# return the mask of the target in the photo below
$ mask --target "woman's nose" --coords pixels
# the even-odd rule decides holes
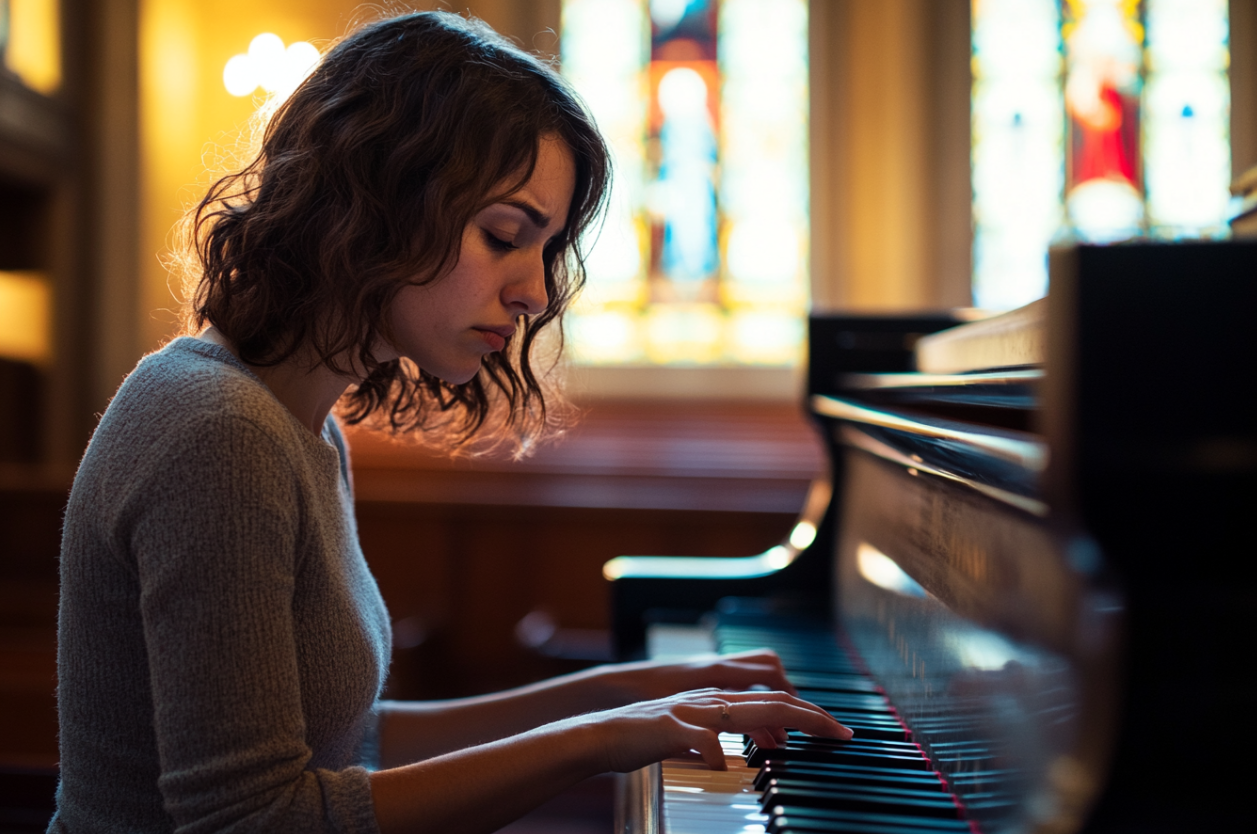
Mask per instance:
[[[517,312],[529,315],[536,315],[544,311],[548,304],[548,294],[546,288],[546,273],[544,261],[540,258],[530,259],[528,263],[504,289],[504,303]]]

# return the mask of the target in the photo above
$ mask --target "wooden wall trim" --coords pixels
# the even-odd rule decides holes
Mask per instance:
[[[1230,25],[1231,139],[1233,176],[1237,176],[1257,164],[1257,0],[1229,0]]]
[[[92,63],[87,100],[88,163],[89,167],[87,239],[91,250],[90,277],[93,286],[91,374],[89,397],[91,413],[102,413],[126,374],[130,372],[146,348],[141,339],[139,261],[140,238],[139,75],[139,0],[115,0],[90,6],[92,35],[88,48]]]
[[[731,403],[679,403],[667,405],[623,402],[601,404],[589,410],[564,438],[519,461],[501,456],[451,458],[417,445],[400,443],[385,436],[360,429],[348,430],[359,502],[586,508],[622,508],[685,512],[774,513],[797,514],[802,508],[808,485],[826,466],[819,437],[794,405]]]

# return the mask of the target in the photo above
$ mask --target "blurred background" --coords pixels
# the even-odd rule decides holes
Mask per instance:
[[[1015,308],[1046,292],[1046,251],[1053,242],[1225,236],[1232,179],[1257,162],[1257,9],[1247,0],[478,0],[445,7],[478,16],[525,47],[553,56],[586,100],[616,153],[616,182],[606,222],[592,248],[588,290],[569,318],[569,389],[586,416],[564,441],[522,462],[488,459],[449,461],[360,432],[351,433],[362,541],[396,623],[391,696],[438,697],[488,691],[608,658],[605,560],[621,554],[743,555],[761,551],[784,537],[823,456],[798,407],[808,310],[909,311],[954,307]],[[173,225],[218,174],[247,159],[259,109],[288,93],[337,39],[382,10],[343,0],[0,0],[0,766],[49,767],[56,763],[55,680],[56,563],[60,517],[76,463],[112,393],[138,359],[177,333],[182,279],[164,267]]]

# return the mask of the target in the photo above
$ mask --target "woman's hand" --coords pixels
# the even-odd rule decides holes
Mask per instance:
[[[603,770],[628,772],[660,760],[696,751],[713,770],[726,770],[725,756],[718,737],[723,732],[747,734],[761,747],[771,749],[785,743],[787,727],[825,738],[849,739],[853,733],[822,709],[787,693],[766,691],[732,692],[709,688],[644,702],[585,716],[584,720],[596,722],[596,729],[602,733]]]
[[[617,703],[630,703],[665,698],[677,693],[709,688],[736,691],[744,691],[756,687],[792,694],[796,691],[788,681],[780,658],[772,650],[762,649],[721,656],[707,655],[680,662],[643,661],[602,667],[597,671],[607,685],[618,693]]]

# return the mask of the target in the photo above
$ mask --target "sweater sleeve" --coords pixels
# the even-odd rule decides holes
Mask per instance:
[[[128,544],[136,560],[161,774],[158,783],[166,809],[182,832],[377,832],[367,773],[361,766],[334,770],[306,769],[313,753],[306,742],[292,608],[303,506],[292,462],[264,429],[241,417],[207,417],[159,472],[146,473],[144,489],[134,496]]]

